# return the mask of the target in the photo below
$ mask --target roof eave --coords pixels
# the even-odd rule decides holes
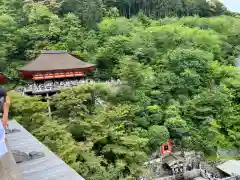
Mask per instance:
[[[45,70],[28,70],[19,68],[16,70],[23,72],[47,72],[51,71],[49,72],[54,71],[68,71],[83,70],[87,70],[88,68],[97,67],[94,65],[89,66],[80,68],[74,68],[60,69]]]

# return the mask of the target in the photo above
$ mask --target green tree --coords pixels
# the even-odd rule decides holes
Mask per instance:
[[[148,132],[149,130],[149,145],[153,151],[156,151],[160,146],[168,141],[170,137],[169,133],[166,127],[164,126],[159,126],[156,125],[149,127]]]
[[[129,57],[126,57],[122,60],[121,61],[119,67],[119,78],[120,76],[122,80],[128,82],[129,85],[134,88],[141,88],[148,89],[147,86],[150,88],[154,81],[154,74],[153,70],[149,67],[146,67],[142,64],[134,60]]]

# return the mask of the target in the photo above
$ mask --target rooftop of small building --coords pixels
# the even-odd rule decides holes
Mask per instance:
[[[216,167],[218,168],[218,169],[231,176],[232,175],[240,175],[240,160],[229,160],[224,163]]]
[[[7,143],[10,150],[16,150],[28,153],[35,151],[44,153],[44,157],[39,158],[17,164],[20,168],[23,174],[24,180],[81,180],[85,180],[77,172],[70,167],[62,160],[44,145],[40,142],[17,122],[12,119],[9,123],[9,129],[17,129],[21,131],[12,133],[6,135],[7,139]]]

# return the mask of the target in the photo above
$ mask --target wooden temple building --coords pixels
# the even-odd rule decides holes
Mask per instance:
[[[56,155],[34,137],[16,121],[10,120],[7,129],[2,126],[0,121],[0,180],[56,180],[85,180],[79,174],[70,167]],[[49,80],[54,81],[61,81],[67,78],[79,78],[84,77],[87,72],[94,70],[94,65],[89,63],[84,62],[68,54],[67,51],[43,51],[37,59],[18,69],[20,74],[23,78],[31,80],[35,85],[41,81],[39,84],[44,84],[44,82]],[[50,92],[60,90],[58,89],[49,89],[45,87],[41,89],[34,89],[34,85],[30,93],[35,94],[47,94]],[[8,82],[8,78],[4,74],[0,72],[0,84],[4,84]]]
[[[24,66],[18,69],[20,75],[25,79],[33,81],[32,86],[25,89],[25,94],[46,94],[50,92],[55,92],[65,85],[60,81],[69,80],[73,79],[74,80],[78,80],[84,78],[87,72],[91,72],[95,69],[95,65],[93,64],[82,61],[69,54],[64,50],[60,50],[58,51],[42,51],[40,55],[34,60],[30,62]],[[38,83],[41,86],[37,86]],[[48,82],[46,83],[43,82]]]

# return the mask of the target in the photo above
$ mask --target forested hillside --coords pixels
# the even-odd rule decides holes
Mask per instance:
[[[168,16],[177,16],[179,17],[193,15],[198,15],[202,17],[206,17],[219,15],[226,14],[232,14],[217,0],[152,0],[79,0],[15,0],[1,0],[1,4],[5,7],[1,11],[9,13],[9,9],[12,15],[18,15],[22,16],[24,11],[21,9],[24,5],[32,3],[37,2],[44,5],[56,14],[62,16],[68,13],[74,13],[82,22],[85,26],[90,27],[96,27],[96,22],[98,22],[105,16],[110,16],[118,14],[122,16],[129,17],[136,15],[141,11],[146,15],[153,18],[162,18]]]
[[[80,59],[97,64],[97,70],[88,77],[102,81],[117,77],[128,84],[117,87],[104,84],[85,85],[64,90],[50,99],[54,119],[49,119],[47,112],[47,103],[39,101],[39,97],[25,97],[12,91],[11,117],[18,121],[33,134],[61,157],[87,180],[102,180],[133,179],[144,173],[142,165],[152,153],[158,150],[160,145],[170,138],[178,145],[183,141],[184,148],[203,151],[207,156],[215,156],[218,149],[240,149],[240,77],[234,62],[240,51],[240,18],[232,16],[218,1],[197,0],[193,1],[183,0],[174,1],[169,0],[147,1],[138,1],[84,0],[80,1],[70,0],[48,0],[42,1],[0,0],[1,9],[0,24],[1,35],[0,58],[0,71],[4,72],[14,80],[19,79],[15,68],[35,57],[42,49],[59,50],[67,50]],[[183,132],[190,132],[191,136],[187,137],[180,137]],[[97,104],[95,99],[100,99],[104,104]]]

